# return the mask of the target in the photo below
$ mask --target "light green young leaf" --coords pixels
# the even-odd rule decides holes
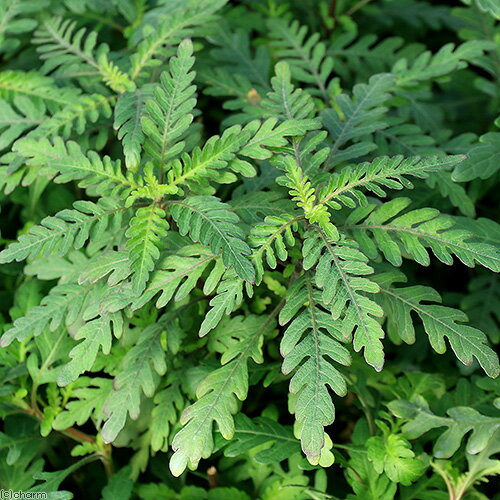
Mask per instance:
[[[373,463],[375,470],[380,474],[385,473],[391,481],[408,486],[422,475],[426,467],[423,461],[415,457],[408,440],[399,435],[393,434],[389,434],[385,436],[374,436],[368,439],[366,446],[369,460]]]
[[[141,294],[144,290],[147,284],[150,272],[155,268],[155,261],[159,258],[162,245],[162,238],[166,236],[169,227],[168,223],[165,219],[165,211],[154,204],[147,207],[143,207],[138,209],[135,216],[131,221],[126,233],[127,241],[127,247],[131,263],[130,268],[132,272],[132,290],[135,295]]]

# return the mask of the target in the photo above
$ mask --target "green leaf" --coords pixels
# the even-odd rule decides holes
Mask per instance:
[[[315,465],[319,463],[324,442],[324,427],[331,424],[334,420],[335,412],[329,389],[342,396],[347,392],[346,382],[332,361],[347,366],[351,361],[350,352],[341,344],[347,341],[343,334],[341,323],[335,320],[322,304],[321,293],[315,289],[308,273],[296,281],[288,291],[286,303],[279,316],[280,325],[284,325],[293,320],[284,332],[279,349],[284,359],[282,367],[283,374],[288,374],[297,369],[290,382],[290,393],[298,395],[294,410],[297,422],[301,425],[300,438],[303,450],[311,464]]]
[[[262,160],[272,157],[272,148],[279,148],[286,145],[288,142],[286,138],[306,135],[310,131],[319,128],[320,124],[318,120],[312,119],[304,119],[300,120],[290,119],[278,124],[278,118],[269,118],[261,124],[259,121],[253,121],[242,130],[250,134],[251,138],[241,150],[239,154],[255,159]]]
[[[255,281],[255,270],[247,256],[251,253],[251,249],[244,240],[244,234],[238,226],[239,219],[237,215],[231,211],[229,206],[221,202],[218,198],[209,196],[199,196],[195,197],[188,197],[181,201],[171,202],[170,207],[171,215],[177,224],[182,235],[188,234],[193,241],[209,246],[216,256],[220,254],[225,267],[232,267],[240,278],[251,283]]]
[[[444,306],[432,304],[426,304],[421,302],[441,302],[441,297],[436,291],[429,287],[420,286],[400,287],[396,288],[392,283],[407,280],[401,273],[393,272],[375,276],[375,281],[379,284],[380,292],[373,298],[381,303],[388,317],[388,326],[391,333],[410,344],[415,343],[415,330],[411,316],[411,312],[416,312],[422,321],[432,347],[437,352],[441,354],[446,352],[446,345],[445,338],[447,338],[453,351],[460,361],[467,365],[471,365],[475,358],[488,375],[494,378],[500,374],[500,368],[498,357],[488,344],[486,335],[482,331],[467,325],[461,324],[467,321],[467,315],[459,310]]]
[[[170,48],[173,44],[178,44],[181,39],[185,37],[193,36],[196,32],[193,28],[199,25],[207,24],[216,19],[214,14],[226,4],[228,0],[202,0],[198,2],[189,2],[180,9],[162,17],[161,23],[155,28],[150,25],[146,25],[142,38],[131,58],[131,69],[129,74],[132,81],[149,76],[151,70],[161,64],[166,55],[171,55]]]
[[[233,270],[224,274],[223,278],[217,287],[215,297],[211,299],[209,304],[211,307],[204,318],[199,331],[199,336],[204,336],[210,331],[218,325],[224,315],[228,315],[232,313],[235,308],[241,304],[243,299],[243,287],[244,281],[235,274]]]
[[[405,158],[401,155],[392,157],[379,157],[371,162],[365,162],[358,165],[345,167],[341,172],[331,175],[328,184],[322,189],[319,196],[321,203],[327,203],[330,207],[338,210],[345,206],[353,209],[357,205],[363,206],[367,204],[367,199],[361,188],[371,192],[380,197],[388,196],[385,189],[393,189],[397,190],[414,188],[412,182],[405,177],[410,176],[420,178],[427,178],[430,172],[438,172],[455,165],[464,159],[464,155],[448,156],[415,157]]]
[[[89,321],[75,334],[74,340],[83,340],[69,352],[70,360],[59,373],[57,380],[58,386],[65,386],[76,380],[80,374],[91,369],[100,349],[105,354],[109,354],[111,347],[113,331],[117,337],[121,334],[122,320],[121,316],[116,315],[112,316],[105,316]]]
[[[500,20],[500,7],[496,2],[495,0],[476,0],[476,2],[478,6],[482,11],[487,12],[497,19],[498,20]]]
[[[141,187],[131,175],[124,175],[121,171],[120,161],[112,161],[108,156],[100,157],[95,151],[90,151],[84,154],[81,148],[77,143],[72,141],[64,142],[60,137],[56,137],[52,142],[46,138],[38,139],[23,138],[15,143],[14,150],[25,157],[28,165],[40,166],[44,167],[42,171],[51,177],[55,176],[54,181],[60,183],[66,183],[78,179],[80,187],[90,189],[97,194],[109,196],[113,191],[125,197],[130,189]]]
[[[197,244],[184,246],[174,255],[170,255],[159,261],[148,285],[140,297],[133,302],[132,309],[139,309],[145,304],[151,302],[156,295],[161,293],[156,302],[156,308],[161,308],[167,305],[172,299],[179,301],[183,299],[196,288],[199,279],[215,260],[213,253],[206,247]],[[211,282],[210,275],[215,281],[214,288],[225,269],[218,261],[206,281]]]
[[[380,290],[377,284],[364,277],[373,273],[373,268],[367,265],[368,259],[349,241],[335,243],[329,240],[321,230],[314,230],[307,233],[303,248],[304,261],[303,265],[305,270],[315,267],[315,283],[322,291],[322,303],[330,309],[333,319],[338,320],[344,339],[350,339],[353,335],[353,348],[358,352],[364,348],[364,356],[366,361],[378,371],[382,369],[384,362],[384,354],[381,340],[385,336],[377,318],[382,316],[383,312],[379,305],[365,295],[367,293],[376,293]]]
[[[37,493],[44,492],[50,500],[70,500],[74,496],[68,491],[60,491],[59,488],[61,483],[71,474],[88,463],[96,460],[96,457],[92,455],[81,459],[77,462],[64,469],[53,472],[39,472],[34,475],[34,479],[45,481],[29,489],[29,491],[32,495]]]
[[[286,187],[289,189],[289,194],[296,203],[302,210],[306,219],[312,224],[318,224],[325,233],[333,240],[337,240],[339,236],[337,229],[330,221],[330,214],[326,205],[318,201],[312,184],[307,175],[305,175],[300,165],[301,163],[300,158],[285,155],[276,162],[277,166],[285,171],[285,175],[276,180],[277,183]]]
[[[275,66],[275,75],[271,80],[272,92],[268,93],[266,99],[262,102],[262,106],[268,110],[270,116],[274,116],[278,115],[282,120],[289,119],[302,120],[306,119],[310,120],[315,113],[315,107],[314,102],[309,93],[300,88],[295,88],[291,81],[292,76],[289,65],[283,61],[279,61]]]
[[[47,107],[47,111],[52,114],[63,107],[72,104],[81,93],[79,89],[67,87],[58,87],[53,79],[33,71],[9,70],[5,70],[0,73],[0,96],[11,104],[15,101],[17,96],[27,96],[37,108],[41,103]]]
[[[386,474],[381,474],[376,471],[373,463],[369,460],[366,448],[366,443],[371,437],[366,420],[361,418],[355,425],[352,436],[353,446],[349,448],[349,460],[346,465],[346,478],[355,493],[354,495],[348,495],[347,500],[356,500],[361,498],[369,500],[394,500],[398,484],[390,481]]]
[[[170,437],[172,430],[179,420],[179,413],[185,406],[184,398],[180,388],[180,380],[177,372],[173,377],[168,377],[167,382],[167,387],[159,390],[154,397],[154,407],[151,414],[151,425],[150,429],[151,435],[151,449],[154,451],[168,451]]]
[[[451,217],[443,216],[435,208],[421,208],[398,215],[410,205],[411,200],[407,198],[396,198],[380,206],[371,205],[353,211],[347,219],[345,228],[350,231],[364,253],[373,258],[377,255],[377,247],[389,262],[396,266],[402,264],[402,252],[422,265],[429,266],[430,260],[427,248],[431,249],[435,256],[442,262],[448,265],[453,264],[453,255],[468,267],[474,267],[476,262],[496,272],[500,271],[500,258],[498,249],[491,245],[478,241],[480,236],[459,227],[454,228],[455,222]],[[375,241],[369,238],[367,233],[371,233]]]
[[[0,263],[4,263],[29,259],[34,259],[44,256],[55,254],[59,256],[63,256],[73,249],[79,249],[89,240],[97,243],[103,236],[106,231],[114,232],[121,227],[125,209],[118,204],[115,199],[110,198],[101,200],[96,204],[90,201],[78,201],[74,203],[74,210],[64,209],[54,216],[49,216],[42,220],[40,225],[32,226],[29,232],[20,236],[18,241],[11,244],[0,253]]]
[[[2,347],[8,346],[13,340],[23,341],[31,336],[38,336],[46,330],[55,331],[62,323],[66,316],[78,317],[82,309],[86,295],[89,291],[88,287],[79,286],[75,284],[62,284],[54,287],[46,297],[45,296],[40,305],[30,308],[26,316],[16,319],[12,327],[3,333],[1,340]]]
[[[466,453],[474,455],[480,453],[487,448],[491,438],[500,427],[500,418],[483,415],[473,408],[467,407],[454,407],[447,410],[447,416],[439,416],[432,412],[427,402],[421,397],[417,397],[415,401],[397,400],[389,403],[388,407],[393,414],[400,418],[408,419],[408,422],[404,424],[402,429],[407,439],[414,439],[433,429],[443,427],[448,427],[434,442],[433,449],[434,456],[438,458],[450,458],[457,452],[465,436],[472,431],[467,440]]]
[[[500,132],[490,132],[481,136],[479,140],[480,144],[472,148],[468,153],[468,158],[462,163],[456,166],[452,175],[453,180],[460,182],[468,181],[479,178],[486,179],[492,176],[498,171],[500,163]]]
[[[90,124],[94,124],[103,119],[111,117],[112,113],[112,105],[115,98],[99,94],[92,94],[90,95],[80,95],[72,99],[70,103],[60,109],[49,118],[44,121],[28,135],[32,138],[36,138],[40,139],[49,137],[53,138],[60,136],[67,139],[73,136],[83,134]]]
[[[126,232],[127,242],[127,247],[129,254],[130,263],[130,268],[132,272],[132,290],[135,295],[141,294],[146,287],[150,272],[155,268],[155,261],[159,258],[162,245],[162,237],[166,236],[169,227],[168,223],[165,219],[165,211],[154,204],[147,207],[143,207],[138,209],[134,218],[131,219],[130,224]]]
[[[468,283],[468,294],[463,297],[460,303],[461,308],[467,315],[472,325],[478,328],[487,334],[493,344],[500,343],[500,280],[498,276],[487,273],[474,278]]]
[[[134,483],[130,477],[130,467],[124,467],[111,476],[102,491],[102,500],[127,500],[131,497]]]
[[[411,449],[410,443],[404,438],[399,435],[393,434],[389,434],[383,437],[381,436],[374,436],[368,439],[366,444],[369,459],[374,465],[375,470],[380,474],[384,471],[390,480],[397,483],[408,486],[422,475],[426,467],[423,461],[415,457],[414,453]]]
[[[114,390],[104,403],[104,412],[107,418],[102,430],[103,440],[107,443],[113,442],[125,424],[128,415],[134,420],[139,418],[142,392],[148,397],[153,397],[159,380],[158,375],[164,375],[167,369],[165,354],[160,341],[165,328],[163,324],[154,323],[142,330],[139,342],[129,350],[123,359],[120,370],[114,381]]]
[[[222,366],[209,374],[198,387],[196,392],[198,400],[183,412],[181,422],[184,426],[175,436],[172,445],[174,453],[170,461],[170,470],[174,476],[179,476],[187,466],[194,469],[201,458],[207,458],[214,448],[212,429],[214,422],[218,424],[219,433],[226,439],[231,439],[235,431],[233,415],[238,410],[237,399],[241,401],[247,398],[248,386],[248,362],[251,358],[258,363],[262,363],[262,350],[263,336],[273,328],[272,318],[263,321],[259,316],[249,316],[245,318],[239,316],[223,322],[213,336],[223,347]]]
[[[46,74],[59,67],[67,67],[79,63],[98,71],[105,82],[113,91],[122,92],[129,90],[134,90],[135,86],[125,73],[121,72],[117,66],[108,60],[109,47],[105,44],[96,45],[97,33],[92,31],[87,37],[85,28],[81,28],[76,31],[77,22],[70,19],[65,19],[61,17],[43,19],[40,27],[35,33],[33,43],[39,45],[38,49],[41,59],[45,61],[43,68]]]
[[[110,252],[99,253],[98,257],[92,259],[87,265],[85,269],[80,275],[78,279],[78,284],[84,284],[88,282],[95,283],[108,275],[107,284],[113,286],[127,278],[131,273],[129,257],[127,251],[108,251]]]
[[[16,109],[0,98],[0,151],[11,145],[14,141],[31,129],[40,124],[43,120],[44,116],[43,107],[36,106],[27,98],[23,96],[19,96],[14,101]]]
[[[251,457],[258,463],[263,464],[271,464],[280,462],[288,458],[295,453],[300,452],[300,445],[298,440],[294,437],[292,429],[264,417],[259,417],[252,419],[243,414],[238,414],[235,418],[235,433],[233,438],[230,442],[224,449],[224,455],[228,457],[237,457],[259,447],[259,451]]]
[[[97,377],[93,378],[82,377],[77,381],[77,386],[71,389],[70,400],[65,406],[63,411],[58,413],[53,423],[53,428],[57,430],[63,430],[77,424],[81,426],[85,424],[91,417],[98,427],[103,419],[102,410],[107,397],[112,390],[112,380]]]
[[[240,126],[236,125],[225,130],[221,136],[213,136],[204,144],[203,148],[196,147],[191,154],[183,153],[180,158],[171,162],[167,168],[167,180],[169,187],[181,194],[186,187],[195,192],[210,193],[214,191],[208,182],[213,181],[220,183],[231,183],[236,181],[237,177],[231,172],[225,171],[226,167],[231,169],[233,160],[237,160],[236,155],[249,139],[249,133],[242,133]],[[233,164],[238,165],[239,160]]]
[[[263,222],[255,224],[252,228],[249,239],[250,245],[255,248],[252,258],[256,268],[256,283],[260,285],[264,272],[263,259],[271,269],[275,269],[278,263],[277,260],[284,261],[288,258],[288,248],[292,248],[295,244],[295,238],[293,233],[297,231],[298,227],[298,223],[303,217],[294,217],[290,215],[282,215],[281,217],[273,216],[267,216]]]
[[[154,97],[146,102],[146,109],[142,121],[142,127],[146,140],[144,147],[147,154],[162,168],[170,160],[182,152],[185,144],[183,139],[193,119],[192,111],[196,104],[195,92],[196,88],[192,83],[195,75],[191,70],[194,63],[193,50],[193,43],[189,40],[185,40],[178,46],[177,55],[169,60],[169,71],[161,74],[159,85],[154,90]]]
[[[396,76],[396,82],[399,87],[409,87],[414,86],[423,81],[433,79],[463,68],[467,67],[469,62],[477,62],[483,56],[484,52],[493,48],[491,43],[485,40],[471,40],[456,46],[452,43],[448,43],[441,47],[437,53],[431,55],[430,51],[426,51],[421,54],[410,63],[407,59],[401,59],[393,66],[392,71]]]
[[[152,87],[146,85],[141,88],[134,91],[122,93],[117,100],[114,110],[114,118],[113,127],[117,132],[118,139],[122,142],[125,159],[125,164],[128,170],[135,171],[139,167],[141,156],[141,150],[144,139],[144,135],[141,124],[141,119],[144,113],[145,101],[152,96]]]
[[[391,96],[389,92],[395,87],[394,75],[388,74],[380,74],[371,77],[368,84],[358,84],[354,86],[352,98],[346,94],[340,94],[335,98],[335,109],[326,109],[321,112],[321,118],[333,141],[327,166],[330,168],[343,162],[352,160],[365,155],[376,148],[375,144],[365,138],[370,134],[387,126],[382,119],[387,109],[383,105]],[[345,147],[351,140],[353,144]]]
[[[321,97],[328,103],[331,98],[331,90],[329,82],[334,65],[333,59],[326,54],[326,45],[320,41],[320,36],[317,32],[308,37],[308,30],[306,26],[300,26],[299,21],[290,21],[284,19],[276,18],[268,20],[268,27],[271,38],[270,46],[274,49],[276,58],[289,64],[293,75],[296,80],[315,87],[308,89],[312,94]]]

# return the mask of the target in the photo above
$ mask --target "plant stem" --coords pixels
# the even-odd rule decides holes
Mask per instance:
[[[112,450],[111,446],[107,444],[104,449],[100,454],[100,458],[102,463],[103,463],[105,471],[107,477],[111,477],[114,473],[114,468],[111,454]]]
[[[332,26],[331,28],[327,30],[327,36],[329,37],[336,28],[337,24],[336,12],[337,10],[337,0],[331,0],[330,5],[329,3],[328,15],[332,20]]]
[[[364,5],[368,4],[371,0],[360,0],[360,1],[347,11],[346,11],[345,15],[350,17],[351,16],[358,10],[364,6]]]

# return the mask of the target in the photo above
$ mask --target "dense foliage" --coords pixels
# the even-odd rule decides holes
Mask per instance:
[[[500,473],[500,368],[494,345],[500,343],[500,286],[494,273],[500,270],[497,179],[500,171],[500,5],[496,0],[431,1],[417,0],[0,0],[0,120],[1,250],[0,449],[0,488],[48,493],[48,498],[263,500],[325,499],[422,500],[500,499],[494,476]]]

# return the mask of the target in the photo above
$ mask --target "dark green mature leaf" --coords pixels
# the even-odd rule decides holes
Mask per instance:
[[[170,469],[175,476],[180,475],[187,466],[196,467],[200,459],[210,456],[214,446],[212,430],[215,421],[218,425],[219,431],[225,439],[231,439],[235,431],[233,415],[237,410],[237,399],[243,400],[247,397],[248,387],[248,362],[251,358],[258,363],[262,363],[262,349],[263,337],[273,326],[272,317],[263,323],[258,316],[250,316],[244,319],[238,316],[221,324],[218,330],[211,335],[223,346],[221,361],[222,366],[209,374],[197,388],[197,401],[185,410],[180,420],[184,426],[176,435],[172,444],[174,454],[170,461]]]
[[[387,124],[382,120],[386,109],[383,105],[391,96],[389,92],[395,87],[394,75],[388,74],[379,74],[371,77],[368,84],[359,84],[354,87],[352,98],[345,94],[340,94],[336,99],[337,109],[325,109],[321,114],[324,125],[329,132],[333,142],[329,158],[332,166],[363,156],[376,148],[376,144],[364,138],[377,130],[385,128]],[[349,141],[354,143],[344,148]]]
[[[96,204],[89,201],[75,201],[73,210],[65,209],[54,216],[46,217],[39,226],[33,226],[29,233],[21,235],[18,241],[10,245],[0,253],[0,263],[11,262],[15,260],[33,259],[53,254],[64,256],[73,248],[79,249],[89,240],[97,242],[106,231],[114,232],[121,226],[125,209],[112,199],[102,199]]]
[[[233,438],[230,442],[224,449],[225,456],[232,457],[236,457],[263,445],[268,445],[256,453],[254,457],[256,462],[264,464],[270,464],[282,461],[290,457],[291,455],[300,451],[300,442],[295,438],[291,429],[269,419],[262,417],[251,419],[240,413],[235,419],[235,433]]]
[[[377,293],[379,289],[378,284],[364,277],[373,273],[373,268],[367,265],[368,259],[351,243],[347,241],[338,243],[330,241],[321,230],[313,230],[307,234],[307,238],[304,243],[303,252],[306,257],[303,264],[305,269],[315,268],[315,283],[322,291],[322,303],[329,308],[333,319],[339,320],[339,326],[345,339],[353,338],[353,346],[356,352],[364,349],[365,360],[378,371],[382,369],[384,361],[383,347],[381,341],[384,336],[384,332],[376,318],[383,316],[383,309],[364,294],[369,293]]]
[[[459,228],[454,229],[455,223],[451,217],[442,216],[437,209],[429,208],[418,209],[398,215],[409,206],[412,201],[408,198],[397,198],[380,206],[372,205],[354,210],[347,219],[347,228],[360,244],[360,248],[369,256],[376,256],[378,247],[387,260],[396,266],[402,265],[402,249],[410,257],[422,265],[429,265],[430,260],[427,248],[431,249],[434,255],[442,262],[449,265],[453,264],[453,255],[457,257],[461,262],[470,267],[474,267],[476,262],[496,272],[500,271],[500,258],[498,248],[483,242],[476,242],[479,236],[470,231]],[[368,237],[369,232],[373,235],[374,241]]]
[[[107,156],[101,158],[94,150],[84,154],[80,146],[72,141],[64,142],[60,137],[56,137],[52,142],[47,139],[36,139],[25,138],[16,142],[15,149],[18,153],[27,158],[27,165],[43,166],[43,171],[51,177],[55,176],[54,181],[60,183],[64,183],[75,180],[80,180],[79,186],[87,188],[100,195],[106,193],[108,197],[112,192],[120,193],[124,198],[130,189],[139,187],[139,185],[130,174],[126,175],[121,172],[119,161],[113,161]]]
[[[90,321],[78,330],[74,338],[82,341],[70,351],[69,356],[71,359],[59,373],[57,381],[60,386],[65,386],[75,381],[79,375],[91,369],[100,349],[105,354],[110,354],[113,332],[116,337],[120,337],[123,321],[119,313],[111,316],[104,316]]]
[[[178,202],[172,202],[170,210],[173,217],[177,224],[182,235],[188,234],[193,241],[209,246],[216,255],[220,255],[226,267],[232,267],[240,278],[249,282],[255,282],[255,271],[247,256],[251,253],[250,246],[243,240],[244,234],[237,225],[239,218],[235,213],[229,210],[229,206],[223,203],[218,198],[207,196],[200,196],[196,197],[190,197]]]
[[[284,359],[282,367],[283,374],[288,374],[297,369],[290,382],[290,392],[298,395],[294,410],[297,421],[301,426],[300,436],[302,448],[310,463],[318,465],[324,443],[324,427],[332,423],[336,414],[329,389],[342,396],[346,394],[347,388],[344,378],[332,362],[349,365],[351,360],[349,352],[343,345],[347,340],[342,331],[342,324],[321,307],[321,293],[314,288],[310,275],[306,274],[292,285],[287,294],[287,301],[279,316],[280,325],[284,325],[292,321],[284,333],[279,349]]]
[[[1,345],[5,347],[10,344],[13,340],[23,341],[32,335],[37,336],[46,330],[55,331],[63,322],[66,317],[77,317],[81,312],[85,297],[89,290],[88,288],[79,286],[75,284],[63,284],[55,287],[51,290],[50,294],[43,299],[40,305],[31,308],[26,315],[15,320],[13,326],[2,334]]]
[[[107,418],[102,430],[103,440],[108,443],[114,441],[125,424],[128,415],[133,419],[137,419],[140,413],[140,402],[142,392],[149,398],[154,395],[158,379],[157,375],[163,375],[167,369],[164,350],[161,345],[161,336],[164,331],[164,325],[158,323],[150,325],[141,332],[141,338],[138,343],[129,350],[123,359],[121,368],[114,382],[114,390],[104,404],[104,412]]]
[[[426,302],[436,303],[442,301],[440,296],[433,288],[423,286],[395,287],[394,282],[406,281],[405,276],[397,272],[378,275],[375,279],[380,288],[379,294],[373,297],[384,307],[388,320],[388,326],[395,336],[410,344],[415,342],[415,332],[411,312],[416,312],[422,321],[432,347],[437,353],[444,353],[446,349],[445,337],[449,341],[451,348],[463,364],[471,365],[475,358],[490,377],[497,377],[500,373],[500,366],[498,357],[488,344],[486,335],[480,330],[464,324],[467,320],[466,314],[459,310],[439,305],[421,303]]]
[[[178,46],[177,57],[170,58],[170,65],[169,72],[163,72],[160,79],[160,83],[154,90],[154,97],[146,102],[145,113],[141,122],[146,141],[144,147],[146,153],[154,159],[161,168],[170,160],[182,152],[185,143],[182,139],[193,119],[192,111],[196,103],[195,93],[196,87],[192,84],[195,74],[191,69],[194,63],[193,50],[193,43],[189,40],[185,40]]]
[[[127,168],[133,171],[137,169],[140,163],[141,149],[144,139],[144,135],[141,124],[141,118],[144,113],[144,108],[146,100],[152,96],[152,87],[145,86],[132,92],[128,92],[121,94],[115,106],[113,127],[117,132],[117,136],[121,140]]]
[[[466,407],[455,407],[447,410],[447,416],[439,416],[432,412],[427,402],[419,396],[414,402],[403,400],[397,400],[389,403],[389,410],[398,417],[410,420],[403,427],[404,434],[410,439],[414,439],[434,428],[448,427],[435,441],[433,448],[434,455],[438,458],[449,458],[456,453],[466,435],[471,431],[473,431],[467,439],[466,450],[468,454],[475,455],[486,449],[491,439],[495,437],[495,431],[500,428],[500,418],[483,415],[472,408]]]
[[[128,467],[124,467],[109,479],[107,485],[103,488],[102,495],[102,500],[127,500],[131,497],[134,484],[130,476],[130,470]]]
[[[486,179],[492,176],[498,171],[500,162],[500,132],[490,132],[481,136],[479,140],[480,144],[469,151],[467,160],[456,166],[452,176],[454,180],[460,182],[469,181],[477,178]]]
[[[428,178],[430,172],[438,172],[443,169],[454,166],[466,157],[458,155],[456,156],[440,157],[433,156],[427,157],[414,157],[406,158],[402,156],[388,157],[379,157],[371,162],[367,162],[351,167],[346,167],[338,174],[333,174],[330,178],[328,185],[323,188],[320,194],[320,200],[335,209],[340,209],[342,205],[353,208],[357,205],[366,205],[368,199],[360,189],[364,189],[373,193],[380,197],[387,196],[385,189],[410,189],[414,186],[406,177]]]

